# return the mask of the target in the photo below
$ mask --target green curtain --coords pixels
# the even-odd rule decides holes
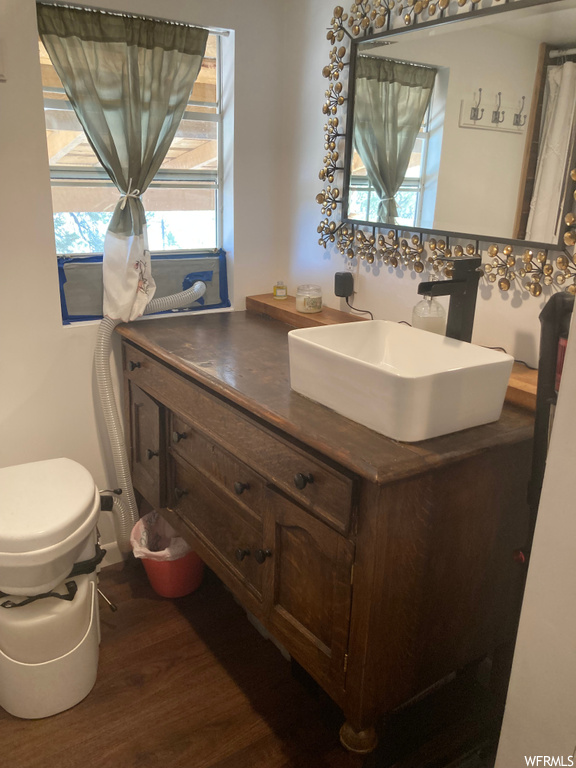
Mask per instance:
[[[140,316],[154,293],[155,285],[151,274],[144,208],[140,199],[160,167],[176,133],[203,59],[208,33],[205,29],[142,18],[40,3],[37,7],[39,33],[76,113],[99,160],[121,193],[106,235],[104,250],[104,316],[127,321]]]
[[[387,59],[358,55],[356,62],[354,113],[354,145],[364,164],[369,179],[380,199],[378,210],[378,221],[393,224],[397,215],[397,208],[394,198],[404,180],[410,157],[432,94],[436,73],[433,68]]]

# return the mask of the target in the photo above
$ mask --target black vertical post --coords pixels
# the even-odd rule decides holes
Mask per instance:
[[[531,513],[531,528],[530,537],[532,537],[536,520],[545,470],[552,410],[556,403],[557,394],[556,387],[556,377],[558,361],[558,351],[560,338],[567,338],[574,304],[574,296],[567,293],[558,293],[551,297],[540,314],[541,330],[539,357],[532,471],[528,492],[528,501]]]

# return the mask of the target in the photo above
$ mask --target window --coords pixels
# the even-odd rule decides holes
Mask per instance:
[[[175,137],[159,172],[142,198],[146,212],[150,250],[155,252],[162,251],[213,249],[220,248],[220,229],[219,200],[221,185],[221,139],[220,37],[212,33],[208,38],[205,56],[185,113]],[[97,159],[79,123],[44,47],[40,41],[40,56],[52,191],[56,248],[59,255],[102,253],[105,233],[119,194]]]
[[[429,139],[430,135],[430,117],[431,111],[430,106],[426,112],[422,125],[414,146],[404,180],[395,197],[398,213],[394,224],[409,227],[415,227],[421,225],[421,217]],[[358,153],[354,150],[349,191],[348,218],[364,221],[378,221],[378,210],[379,198],[367,175],[366,170]]]

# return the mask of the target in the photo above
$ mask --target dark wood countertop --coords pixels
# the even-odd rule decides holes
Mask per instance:
[[[119,325],[116,331],[130,342],[221,396],[249,411],[268,424],[279,429],[364,478],[381,484],[421,473],[432,467],[451,463],[496,445],[517,443],[532,436],[533,416],[525,410],[506,404],[499,422],[412,444],[395,442],[291,391],[290,387],[287,333],[291,325],[249,311],[145,320]]]

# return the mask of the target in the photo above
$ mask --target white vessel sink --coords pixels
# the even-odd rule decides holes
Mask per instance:
[[[376,320],[293,330],[289,332],[290,377],[293,390],[351,419],[395,440],[415,442],[499,420],[514,359],[507,354],[389,321]]]

